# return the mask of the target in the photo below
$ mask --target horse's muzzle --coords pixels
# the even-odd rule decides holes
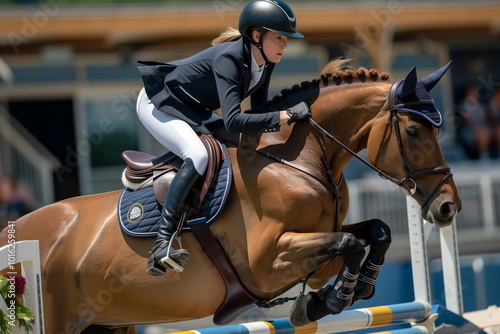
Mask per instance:
[[[434,224],[440,228],[442,228],[450,225],[460,210],[460,203],[457,204],[455,201],[449,198],[445,199],[446,196],[438,196],[428,207],[427,213],[425,210],[427,208],[423,208],[422,216],[429,222]]]

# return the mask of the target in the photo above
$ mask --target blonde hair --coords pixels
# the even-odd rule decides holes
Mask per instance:
[[[242,37],[239,31],[238,30],[231,27],[229,27],[224,31],[216,38],[212,41],[211,45],[217,45],[222,43],[234,41]]]

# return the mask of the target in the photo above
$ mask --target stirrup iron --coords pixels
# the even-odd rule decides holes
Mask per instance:
[[[167,246],[167,253],[165,257],[164,257],[160,260],[165,266],[173,268],[176,271],[180,273],[184,271],[183,265],[179,265],[175,260],[170,257],[170,253],[173,248],[172,249],[172,244],[175,239],[178,242],[179,246],[179,250],[182,250],[182,245],[181,240],[179,235],[178,237],[178,231],[177,231],[173,233]]]

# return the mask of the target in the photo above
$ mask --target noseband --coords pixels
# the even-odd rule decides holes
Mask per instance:
[[[396,116],[399,109],[422,104],[433,104],[434,100],[419,101],[407,103],[395,104],[395,99],[396,89],[403,80],[397,80],[392,85],[388,95],[389,107],[389,115],[384,132],[374,163],[374,165],[364,159],[345,145],[339,141],[310,118],[308,119],[311,125],[325,137],[341,146],[345,150],[369,167],[377,172],[379,176],[390,181],[399,186],[403,193],[408,196],[418,193],[422,199],[422,207],[426,206],[449,176],[453,176],[450,167],[446,166],[440,166],[416,170],[412,170],[408,162],[403,145],[398,120]],[[376,166],[390,126],[394,125],[399,151],[405,173],[405,177],[401,180],[378,168]],[[415,179],[434,174],[444,174],[440,182],[435,187],[427,199],[419,189]],[[404,187],[407,186],[409,190]]]

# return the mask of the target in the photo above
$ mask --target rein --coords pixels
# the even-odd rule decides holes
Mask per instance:
[[[311,125],[321,134],[326,138],[336,143],[367,166],[377,172],[382,178],[387,179],[400,186],[400,181],[396,178],[386,173],[373,165],[368,161],[363,158],[356,153],[347,146],[334,137],[324,129],[318,124],[310,117],[308,120]]]
[[[402,191],[405,195],[410,196],[418,192],[422,198],[422,207],[425,207],[448,177],[453,176],[449,166],[440,166],[412,171],[409,164],[403,147],[399,124],[396,115],[399,109],[401,109],[416,105],[427,104],[434,104],[432,100],[420,101],[407,103],[395,104],[395,99],[396,89],[403,80],[397,80],[392,85],[388,95],[389,105],[389,115],[381,142],[378,149],[374,164],[372,164],[360,156],[325,130],[310,117],[308,119],[309,123],[321,134],[326,138],[336,143],[367,166],[377,172],[379,176],[390,181],[399,186]],[[376,166],[390,126],[394,124],[395,131],[400,155],[405,173],[405,177],[401,180],[378,168]],[[434,174],[444,174],[441,180],[426,199],[423,194],[420,190],[419,192],[415,179]],[[409,192],[403,185],[408,185],[410,189]]]

